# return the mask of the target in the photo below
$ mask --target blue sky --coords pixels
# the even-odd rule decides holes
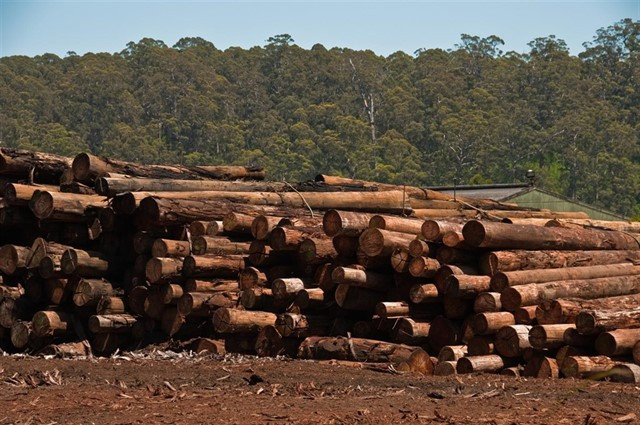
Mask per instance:
[[[461,33],[484,36],[495,34],[504,39],[506,44],[503,50],[527,51],[527,43],[536,37],[553,34],[565,40],[574,54],[581,52],[583,42],[591,40],[596,30],[624,18],[640,19],[640,0],[558,1],[494,1],[332,2],[291,1],[287,2],[157,1],[20,1],[0,0],[0,56],[21,54],[31,56],[48,52],[64,56],[68,50],[81,54],[91,51],[118,52],[125,48],[126,43],[148,37],[160,39],[171,46],[183,36],[197,36],[207,39],[223,50],[231,46],[248,47],[265,44],[265,40],[275,34],[290,33],[297,44],[307,49],[318,42],[329,48],[333,46],[372,50],[386,56],[398,50],[411,53],[420,48],[451,48],[458,41]]]

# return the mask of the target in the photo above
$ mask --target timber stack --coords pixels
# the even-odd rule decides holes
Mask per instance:
[[[640,223],[589,220],[584,214],[529,209],[490,200],[462,198],[417,187],[398,186],[323,175],[308,183],[267,182],[261,167],[140,165],[82,153],[72,158],[2,148],[0,163],[2,204],[0,208],[0,345],[5,351],[73,355],[104,355],[172,340],[186,349],[215,353],[238,352],[258,355],[393,363],[397,370],[432,375],[479,372],[551,378],[582,377],[640,383]]]

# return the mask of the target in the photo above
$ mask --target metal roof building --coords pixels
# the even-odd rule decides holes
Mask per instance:
[[[513,183],[509,184],[475,185],[457,186],[455,189],[456,194],[465,197],[491,199],[498,201],[514,203],[521,206],[526,207],[542,209],[548,209],[561,212],[584,212],[588,214],[591,219],[606,220],[626,220],[626,217],[604,209],[586,204],[579,201],[570,199],[561,195],[550,192],[525,183]],[[428,188],[452,194],[454,193],[454,187],[448,186],[438,186]]]

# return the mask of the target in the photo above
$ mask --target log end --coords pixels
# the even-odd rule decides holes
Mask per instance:
[[[75,179],[79,181],[84,181],[88,179],[90,175],[91,165],[91,158],[89,154],[85,153],[79,153],[74,159],[72,163],[72,167],[73,174]]]

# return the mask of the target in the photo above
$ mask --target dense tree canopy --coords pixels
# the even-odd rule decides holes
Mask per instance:
[[[202,38],[183,38],[170,48],[161,40],[145,38],[116,54],[91,53],[80,56],[71,51],[64,59],[51,54],[33,57],[15,56],[0,59],[0,144],[71,155],[81,150],[141,162],[203,164],[264,164],[272,179],[302,180],[321,172],[386,182],[426,185],[501,182],[522,181],[527,168],[535,170],[541,187],[631,216],[640,215],[640,23],[627,19],[599,31],[578,57],[570,55],[564,41],[552,36],[532,40],[528,54],[501,51],[504,41],[495,35],[485,38],[464,34],[453,50],[420,49],[412,56],[399,51],[385,58],[372,52],[338,48],[328,50],[318,43],[308,50],[298,47],[289,34],[271,36],[264,47],[219,49]]]

